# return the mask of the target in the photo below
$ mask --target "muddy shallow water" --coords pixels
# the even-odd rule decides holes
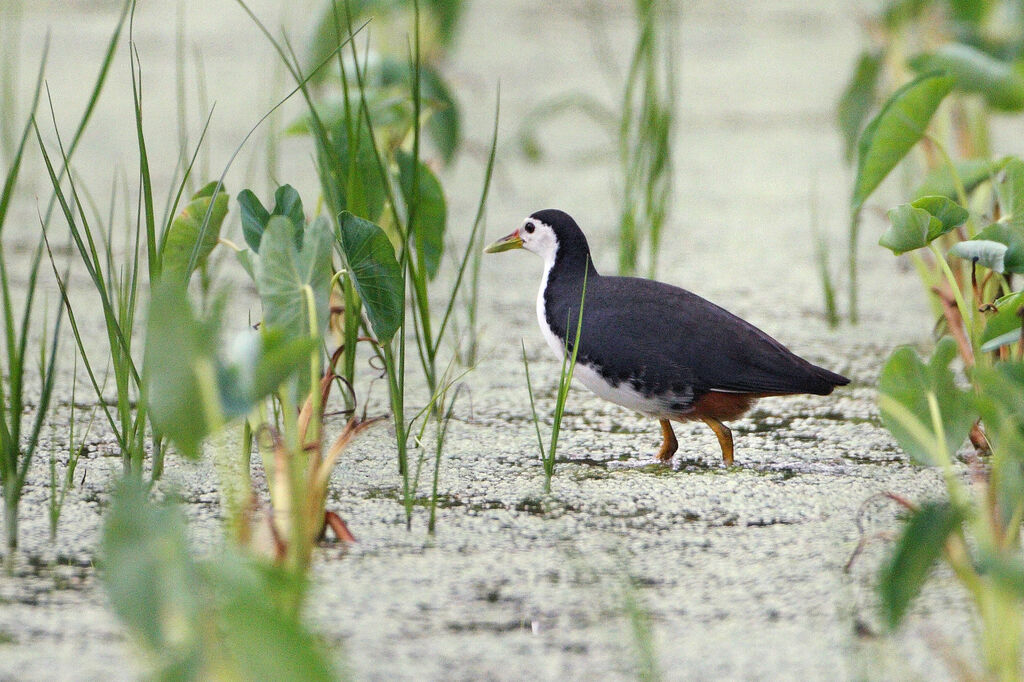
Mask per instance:
[[[874,243],[881,220],[869,214],[864,227],[862,325],[829,330],[824,322],[810,230],[814,212],[841,262],[850,178],[832,122],[832,106],[859,46],[858,3],[780,1],[772,3],[689,2],[680,20],[680,120],[675,201],[659,264],[659,278],[694,290],[757,324],[809,359],[852,377],[834,396],[766,399],[735,426],[738,466],[724,470],[713,434],[701,425],[676,426],[681,447],[672,470],[648,465],[659,441],[658,425],[576,390],[569,399],[552,496],[546,499],[519,353],[524,338],[543,414],[549,414],[558,370],[536,327],[533,305],[541,263],[525,252],[488,256],[481,276],[480,364],[469,373],[442,463],[438,533],[426,536],[426,510],[418,507],[411,532],[405,530],[391,427],[378,424],[346,452],[331,481],[330,506],[344,517],[360,541],[344,551],[333,545],[319,552],[308,616],[337,652],[338,665],[361,679],[613,679],[633,677],[639,656],[625,609],[630,580],[653,623],[656,663],[667,679],[933,679],[947,676],[939,651],[971,652],[966,599],[944,572],[926,589],[901,634],[881,638],[872,585],[897,513],[875,495],[888,490],[919,501],[942,491],[938,474],[911,466],[879,423],[873,387],[883,359],[897,343],[927,343],[931,320],[916,279]],[[625,61],[631,25],[615,4],[474,1],[449,66],[465,112],[469,151],[444,175],[453,240],[467,233],[479,190],[496,82],[502,85],[501,154],[488,212],[489,235],[505,234],[533,210],[554,205],[571,212],[589,234],[598,266],[610,271],[614,263],[615,162],[585,153],[605,138],[577,118],[554,124],[543,135],[549,152],[540,164],[527,164],[514,151],[518,123],[544,97],[579,88],[611,101],[617,90],[600,69],[601,51]],[[108,431],[97,426],[53,545],[47,535],[48,452],[37,458],[22,504],[22,560],[16,578],[0,577],[0,679],[116,679],[138,677],[145,669],[109,611],[92,563],[108,489],[121,466]],[[188,3],[185,13],[187,43],[200,47],[217,113],[210,131],[210,168],[218,171],[247,130],[284,87],[262,40],[231,3]],[[49,79],[62,128],[72,124],[114,21],[117,3],[34,3],[23,16],[23,82],[48,27],[54,44]],[[167,188],[177,149],[174,89],[176,3],[140,3],[135,33],[146,78],[146,112],[157,187]],[[75,166],[97,197],[107,197],[113,172],[135,163],[125,47]],[[211,465],[170,458],[164,486],[180,489],[198,552],[220,543],[218,484]],[[33,158],[8,230],[21,249],[35,243],[37,204],[47,200],[45,179]],[[299,139],[283,142],[276,177],[316,196],[309,146]],[[227,176],[229,189],[268,186],[258,141]],[[63,448],[71,382],[70,341],[48,445]],[[1011,154],[1014,130],[998,121],[995,148]],[[255,304],[242,285],[234,317],[244,323]],[[864,534],[875,538],[848,571],[845,565]],[[371,392],[370,411],[384,412],[384,386]],[[278,9],[267,1],[255,6],[273,25]],[[82,322],[99,337],[103,322],[95,316]],[[79,272],[75,297],[90,301]],[[299,35],[300,14],[283,19]],[[190,125],[198,118],[192,89]],[[229,230],[239,231],[234,204]]]

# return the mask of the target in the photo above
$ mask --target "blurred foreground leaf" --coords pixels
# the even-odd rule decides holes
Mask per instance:
[[[308,357],[316,348],[316,341],[308,337],[293,338],[283,330],[270,327],[244,333],[234,345],[228,358],[224,361],[218,355],[219,316],[221,308],[217,304],[208,320],[197,319],[181,285],[164,282],[153,290],[147,326],[144,368],[147,401],[153,424],[188,457],[198,457],[203,439],[226,422],[245,415],[296,371],[308,368]]]
[[[150,503],[144,486],[127,477],[117,487],[104,526],[101,544],[102,562],[101,577],[114,611],[153,667],[156,678],[182,680],[224,679],[303,680],[334,680],[331,664],[314,636],[282,604],[292,601],[290,594],[303,587],[295,577],[228,552],[213,560],[198,562],[190,554],[183,515],[171,505]]]
[[[962,520],[961,513],[948,503],[928,503],[916,510],[907,522],[890,558],[883,566],[879,584],[883,617],[889,628],[894,629],[899,625],[912,601],[918,595],[932,568],[940,556],[947,539]]]
[[[883,368],[879,382],[880,404],[883,423],[910,457],[919,464],[937,465],[936,456],[943,450],[951,459],[964,440],[976,417],[971,405],[969,393],[957,387],[949,365],[957,353],[956,345],[952,338],[944,337],[937,345],[931,359],[926,365],[912,348],[904,346],[894,351]],[[941,424],[941,433],[935,431],[936,422]],[[932,400],[938,413],[933,415]]]

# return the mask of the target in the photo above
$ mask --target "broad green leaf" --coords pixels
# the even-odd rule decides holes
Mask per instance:
[[[932,53],[919,55],[910,60],[910,65],[919,73],[942,71],[955,78],[955,87],[964,92],[981,94],[992,108],[1007,111],[1018,111],[1024,108],[1024,78],[1018,73],[1013,64],[1001,61],[973,47],[960,43],[946,43]]]
[[[267,326],[281,328],[290,338],[318,336],[328,321],[328,298],[332,274],[331,261],[331,232],[326,220],[321,217],[311,223],[305,231],[300,248],[296,247],[297,228],[291,220],[278,216],[271,216],[262,237],[259,260],[256,269],[256,281],[263,308],[263,321]],[[310,294],[313,306],[310,311]]]
[[[197,459],[201,442],[210,433],[209,406],[203,404],[203,380],[216,377],[201,377],[199,373],[206,369],[213,371],[217,332],[216,315],[208,323],[196,319],[188,302],[182,283],[164,281],[153,288],[147,324],[144,363],[146,398],[151,419],[155,427],[172,441],[185,456]]]
[[[277,188],[275,192],[275,205],[271,215],[278,215],[288,218],[296,227],[300,240],[306,222],[302,202],[298,193],[292,186],[285,184]]]
[[[1001,298],[994,302],[998,312],[987,318],[986,324],[981,337],[982,344],[981,349],[983,353],[993,351],[1000,347],[1020,340],[1022,320],[1019,316],[1019,312],[1024,304],[1024,290]]]
[[[211,197],[217,182],[207,185],[196,194],[182,212],[173,221],[166,235],[162,248],[161,256],[163,277],[180,281],[186,281],[194,270],[188,270],[189,262],[203,226],[203,222],[213,200],[213,208],[200,245],[195,267],[201,267],[218,243],[221,227],[228,210],[228,194],[224,191],[219,192],[216,198]]]
[[[925,210],[940,221],[941,225],[938,232],[929,231],[929,237],[931,241],[965,223],[969,216],[969,212],[958,203],[944,196],[925,196],[914,200],[911,205]]]
[[[986,240],[1001,243],[1007,247],[1003,257],[1004,272],[1011,273],[1024,273],[1024,214],[1019,219],[991,224],[979,232],[975,238],[979,240]]]
[[[879,382],[881,415],[884,424],[911,459],[920,464],[935,465],[935,453],[939,442],[945,443],[946,453],[951,459],[966,437],[976,417],[970,402],[968,393],[958,388],[949,366],[957,352],[954,340],[946,336],[937,345],[930,361],[926,365],[913,349],[905,346],[897,349],[892,353],[883,368]],[[942,434],[935,433],[929,395],[933,396],[939,412],[938,418],[942,426]]]
[[[289,219],[296,227],[296,246],[301,245],[305,219],[301,198],[295,189],[286,184],[278,187],[275,192],[275,206],[269,213],[251,190],[244,190],[236,197],[240,205],[244,239],[253,252],[259,252],[261,240],[269,219],[273,216],[281,216]]]
[[[411,155],[399,150],[396,155],[400,173],[400,184],[405,202],[415,217],[415,223],[412,231],[415,236],[416,249],[422,253],[427,275],[432,279],[437,275],[444,247],[444,237],[447,215],[447,208],[441,184],[426,164],[420,162],[418,173],[419,178],[416,190],[417,205],[414,213],[411,209],[414,191],[413,159]]]
[[[844,156],[848,162],[852,163],[863,124],[874,105],[878,80],[882,64],[881,53],[877,51],[864,51],[859,57],[852,76],[839,101],[837,109],[838,126],[844,141],[845,151]]]
[[[914,598],[919,594],[933,566],[940,557],[946,541],[962,521],[962,514],[948,503],[928,503],[921,506],[908,520],[892,554],[882,568],[879,584],[882,612],[885,622],[891,630],[897,628]]]
[[[981,158],[954,162],[954,167],[957,176],[963,184],[965,191],[969,193],[1000,170],[1008,159],[992,162]],[[943,196],[953,199],[957,198],[957,191],[950,168],[946,163],[927,173],[921,185],[915,190],[914,196],[918,198],[926,196]]]
[[[340,223],[340,246],[345,257],[349,274],[364,305],[374,332],[381,343],[388,343],[401,325],[404,300],[404,281],[401,269],[395,257],[394,249],[386,234],[379,226],[343,211]]]
[[[270,214],[252,191],[245,189],[238,194],[237,198],[240,208],[241,220],[244,239],[253,252],[258,252],[260,243],[265,226],[270,217]]]
[[[952,89],[954,81],[952,77],[935,74],[924,74],[895,92],[865,129],[861,137],[859,145],[857,176],[852,197],[852,207],[856,212],[897,164],[924,135],[931,119],[939,105]]]
[[[113,611],[125,625],[129,635],[142,650],[159,657],[160,667],[187,672],[181,679],[197,679],[200,671],[201,653],[196,631],[205,595],[197,588],[198,574],[190,559],[184,520],[180,512],[169,505],[156,505],[149,503],[144,485],[132,477],[125,477],[115,486],[110,509],[103,524],[100,575]]]
[[[904,204],[889,211],[890,226],[879,240],[879,244],[891,250],[897,255],[926,246],[933,240],[963,224],[969,215],[968,211],[951,200],[944,197],[931,196],[921,198],[909,204]]]
[[[978,239],[974,239],[957,243],[950,249],[950,253],[966,260],[972,261],[996,272],[1004,273],[1004,258],[1007,251],[1007,246],[1000,242]]]

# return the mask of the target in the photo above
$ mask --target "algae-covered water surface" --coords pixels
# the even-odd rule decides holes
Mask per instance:
[[[0,676],[4,679],[240,678],[469,679],[943,679],[976,669],[972,603],[946,565],[937,568],[893,633],[879,609],[878,577],[911,504],[945,499],[949,477],[967,481],[980,464],[953,459],[946,470],[915,464],[882,423],[877,387],[885,359],[901,343],[930,348],[936,317],[911,265],[875,245],[904,192],[894,176],[860,212],[857,322],[829,326],[821,268],[845,287],[852,168],[846,164],[834,110],[864,43],[861,2],[517,2],[247,3],[182,2],[7,2],[0,6],[1,167],[20,166],[9,202],[0,202],[6,338],[18,340],[27,299],[26,352],[9,345],[4,370],[5,425],[23,413],[16,468],[4,472],[5,509],[17,497],[17,549],[7,549],[0,584]],[[556,425],[561,364],[538,329],[535,305],[544,264],[524,251],[481,257],[485,245],[517,228],[532,212],[554,206],[570,213],[587,234],[598,271],[616,273],[628,239],[633,269],[695,292],[760,327],[806,359],[851,378],[832,394],[765,398],[734,423],[736,465],[724,468],[715,435],[698,422],[675,426],[680,446],[670,467],[656,462],[659,424],[572,385]],[[1018,154],[1020,121],[1008,116],[991,120],[991,148]],[[20,357],[26,382],[16,404],[10,357]],[[34,125],[27,125],[44,53]]]

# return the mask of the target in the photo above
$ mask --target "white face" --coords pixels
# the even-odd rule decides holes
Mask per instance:
[[[553,262],[558,245],[554,231],[550,226],[534,218],[527,218],[519,229],[518,234],[523,243],[523,248],[539,255],[547,262]]]

